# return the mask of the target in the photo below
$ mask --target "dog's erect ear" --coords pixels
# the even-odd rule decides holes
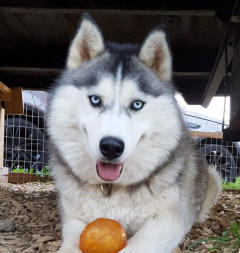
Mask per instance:
[[[170,81],[172,77],[172,62],[170,53],[167,40],[166,35],[162,27],[159,26],[149,33],[148,35],[144,41],[141,47],[139,55],[139,59],[148,67],[155,71],[162,81]]]
[[[78,30],[70,46],[69,52],[67,60],[67,68],[72,69],[78,68],[84,61],[89,61],[95,58],[101,53],[104,51],[104,42],[102,34],[99,28],[93,19],[86,13],[82,15],[82,19]]]

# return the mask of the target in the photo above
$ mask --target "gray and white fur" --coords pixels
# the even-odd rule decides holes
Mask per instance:
[[[209,168],[200,154],[183,122],[181,114],[175,99],[175,91],[171,82],[172,76],[172,60],[164,30],[159,26],[149,33],[141,45],[121,44],[105,42],[99,28],[89,15],[84,14],[77,32],[70,46],[65,69],[51,90],[48,112],[48,130],[51,146],[51,160],[50,165],[59,193],[62,224],[63,242],[59,253],[79,253],[79,237],[84,227],[96,218],[103,217],[114,219],[120,222],[128,233],[128,244],[120,253],[169,253],[179,244],[195,222],[203,220],[220,192],[219,178],[213,168]],[[120,152],[104,150],[101,144],[103,140],[112,140],[121,146]],[[108,145],[103,147],[115,147],[113,143]]]

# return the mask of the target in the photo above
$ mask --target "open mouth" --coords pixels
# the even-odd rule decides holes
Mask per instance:
[[[97,162],[96,167],[97,172],[99,177],[103,180],[108,181],[113,181],[117,180],[120,176],[123,168],[123,164],[114,164],[102,162]]]

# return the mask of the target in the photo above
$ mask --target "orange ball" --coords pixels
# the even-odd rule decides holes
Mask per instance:
[[[87,225],[83,231],[80,237],[80,250],[84,253],[117,253],[127,245],[127,236],[125,231],[122,227],[120,223],[114,220],[105,218],[98,218],[92,222]]]

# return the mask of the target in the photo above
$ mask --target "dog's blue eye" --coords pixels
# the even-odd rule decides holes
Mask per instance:
[[[137,111],[138,110],[142,109],[144,105],[144,102],[140,100],[134,100],[131,104],[130,108],[133,110]]]
[[[90,104],[91,102],[92,106],[96,107],[100,107],[101,105],[101,101],[100,97],[99,97],[95,95],[91,95],[93,96],[89,96]]]

